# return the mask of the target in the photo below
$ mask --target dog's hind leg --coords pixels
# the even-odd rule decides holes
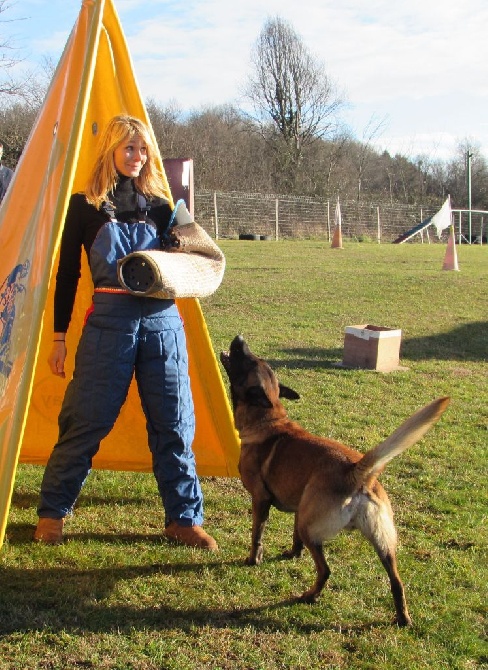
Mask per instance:
[[[388,500],[383,491],[382,500],[376,497],[374,501],[370,499],[362,508],[361,513],[355,518],[355,525],[370,542],[374,547],[388,575],[396,612],[396,622],[401,627],[411,625],[411,620],[408,612],[404,589],[397,567],[396,555],[397,535],[393,520],[393,514]]]
[[[300,535],[298,531],[298,516],[296,512],[295,515],[294,521],[293,542],[291,550],[286,550],[282,553],[282,557],[287,558],[297,558],[301,556],[303,549],[304,545]]]
[[[262,537],[265,525],[268,519],[271,505],[271,501],[267,499],[255,501],[253,498],[252,507],[253,520],[252,531],[252,538],[251,551],[249,556],[246,560],[246,564],[251,565],[258,565],[262,562],[263,552]]]
[[[396,623],[401,627],[410,626],[412,622],[409,615],[405,596],[404,587],[398,572],[395,553],[389,553],[383,556],[378,551],[378,554],[383,565],[388,574],[390,580],[390,584],[396,610]]]

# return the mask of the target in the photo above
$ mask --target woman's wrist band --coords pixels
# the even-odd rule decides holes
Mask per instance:
[[[54,339],[53,342],[65,342],[65,339]]]

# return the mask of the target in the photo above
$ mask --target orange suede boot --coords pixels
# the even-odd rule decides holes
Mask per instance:
[[[166,528],[164,533],[167,538],[185,546],[194,547],[204,549],[211,551],[218,551],[218,546],[214,538],[205,532],[201,526],[182,526],[173,520]]]
[[[63,532],[64,520],[63,518],[59,519],[45,518],[39,518],[39,520],[34,535],[34,541],[40,542],[46,544],[57,545],[63,543]]]

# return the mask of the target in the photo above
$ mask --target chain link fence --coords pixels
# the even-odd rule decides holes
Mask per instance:
[[[318,198],[293,196],[279,196],[266,194],[231,192],[224,193],[202,190],[194,193],[195,219],[214,237],[224,239],[292,239],[309,238],[331,240],[335,224],[335,202]],[[358,241],[370,241],[390,243],[406,232],[437,212],[439,208],[422,208],[417,206],[385,203],[358,203],[354,201],[345,201],[340,203],[343,238]],[[454,216],[457,236],[461,232],[461,241],[467,241],[471,230],[471,241],[475,242],[477,237],[486,241],[486,230],[483,226],[488,217],[488,213],[472,213],[470,227],[467,213],[458,212]],[[411,242],[446,242],[447,232],[439,239],[433,227],[429,227],[412,238]]]

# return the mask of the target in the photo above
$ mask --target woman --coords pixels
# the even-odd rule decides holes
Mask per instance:
[[[93,301],[77,350],[73,378],[68,385],[59,418],[59,438],[47,464],[42,483],[35,540],[51,544],[61,543],[64,520],[72,510],[102,439],[110,432],[125,400],[134,371],[147,424],[149,446],[152,454],[153,470],[165,510],[165,536],[182,544],[213,550],[218,548],[215,540],[202,529],[203,501],[191,446],[194,435],[194,412],[189,380],[186,342],[182,322],[174,301],[132,296],[121,288],[117,279],[117,260],[133,251],[160,248],[160,237],[168,227],[172,212],[165,197],[162,178],[155,165],[155,150],[147,127],[138,119],[123,115],[112,118],[101,137],[94,168],[85,191],[71,196],[64,228],[55,291],[53,347],[48,361],[54,375],[65,377],[66,339],[80,273],[82,246],[87,253],[95,289]]]

